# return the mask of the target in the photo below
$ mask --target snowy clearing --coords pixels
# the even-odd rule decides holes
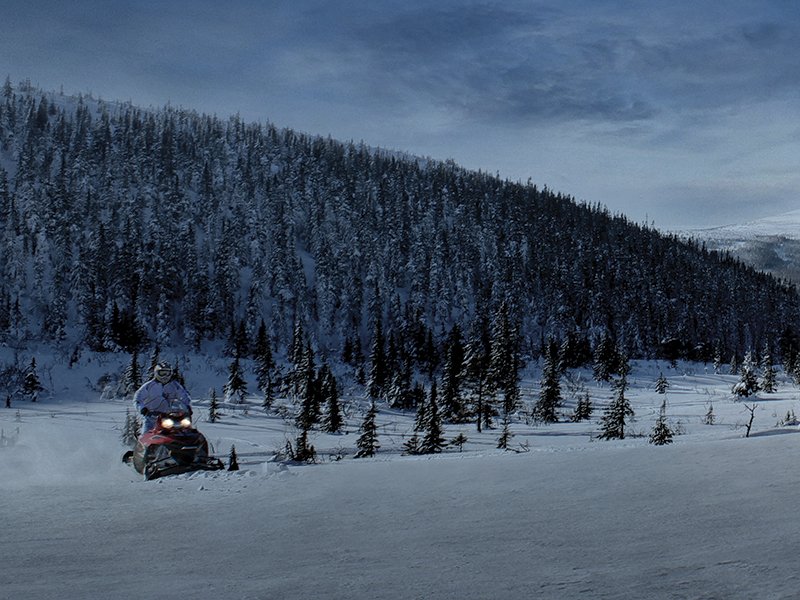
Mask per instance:
[[[796,598],[799,581],[794,563],[800,545],[796,509],[800,474],[796,467],[800,446],[797,428],[777,424],[789,410],[796,410],[797,388],[781,377],[778,393],[760,396],[750,439],[743,437],[747,411],[729,395],[736,376],[711,374],[703,365],[681,364],[677,372],[657,363],[635,363],[629,395],[637,416],[631,431],[648,434],[663,398],[652,385],[662,370],[670,382],[667,417],[685,431],[670,446],[650,446],[645,436],[616,441],[591,441],[611,391],[586,377],[583,381],[596,406],[591,422],[528,426],[522,419],[514,423],[514,448],[529,451],[503,452],[494,448],[499,429],[479,436],[472,425],[446,427],[448,440],[462,430],[469,439],[462,453],[451,448],[436,456],[402,456],[401,447],[413,424],[413,414],[381,410],[381,452],[373,459],[351,458],[360,413],[354,408],[346,435],[312,435],[321,458],[317,465],[273,463],[272,456],[295,432],[283,418],[254,409],[199,426],[223,457],[235,443],[243,471],[188,474],[146,483],[119,459],[124,449],[119,438],[128,401],[100,399],[85,383],[120,365],[90,363],[70,372],[52,358],[51,368],[60,390],[34,404],[16,401],[11,409],[0,409],[0,430],[16,443],[0,448],[0,528],[3,554],[0,599],[126,598],[161,597],[174,593],[193,598],[293,599],[520,598]],[[186,372],[200,413],[204,394],[213,369]],[[523,382],[524,401],[530,403],[538,392],[538,376],[533,368]],[[712,401],[717,424],[701,423]]]

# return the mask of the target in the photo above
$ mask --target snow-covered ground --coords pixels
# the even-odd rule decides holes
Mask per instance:
[[[679,236],[703,241],[709,249],[729,252],[748,265],[796,283],[800,282],[800,210],[743,223],[712,228],[698,229],[677,232]]]
[[[17,443],[0,448],[0,595],[1,599],[216,598],[279,599],[796,598],[800,594],[796,563],[800,542],[798,507],[800,439],[796,427],[779,425],[788,411],[798,411],[798,388],[781,376],[778,393],[760,395],[750,438],[744,438],[745,406],[732,400],[730,388],[739,379],[701,364],[634,363],[629,394],[636,414],[631,433],[648,434],[664,398],[652,389],[662,370],[670,384],[667,413],[672,424],[684,431],[671,446],[650,446],[645,435],[614,441],[595,441],[602,409],[612,393],[584,373],[581,383],[590,393],[596,410],[590,422],[528,425],[522,416],[513,426],[515,453],[496,450],[497,429],[479,436],[473,426],[447,426],[448,440],[462,431],[469,439],[462,452],[452,449],[434,457],[402,456],[402,442],[412,429],[413,415],[381,410],[380,453],[373,459],[352,459],[363,402],[351,397],[347,434],[311,436],[321,458],[316,465],[288,465],[273,461],[273,454],[296,434],[290,422],[275,413],[265,414],[254,404],[248,414],[227,412],[220,422],[198,424],[223,458],[235,443],[242,471],[186,474],[147,483],[121,461],[120,434],[129,402],[101,397],[96,382],[105,373],[120,373],[126,358],[86,356],[70,370],[64,358],[43,354],[36,357],[48,391],[34,404],[16,399],[10,409],[0,407],[0,429]],[[184,371],[201,416],[208,389],[225,382],[225,363],[191,356]],[[538,394],[539,370],[532,366],[522,384],[527,404]],[[702,421],[712,402],[715,425]]]
[[[778,215],[766,217],[757,220],[739,224],[735,224],[712,228],[700,228],[684,232],[700,239],[723,241],[737,239],[737,240],[760,237],[775,236],[780,236],[792,239],[800,239],[800,209]]]

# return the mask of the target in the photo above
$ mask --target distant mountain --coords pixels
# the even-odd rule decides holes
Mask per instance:
[[[394,373],[437,375],[448,347],[470,346],[473,357],[497,351],[496,334],[512,340],[524,360],[558,344],[570,363],[591,360],[592,352],[611,339],[630,357],[665,356],[710,359],[714,349],[728,356],[768,344],[794,347],[800,328],[800,298],[794,288],[734,260],[610,213],[604,206],[577,203],[569,196],[464,169],[450,161],[422,159],[234,118],[224,119],[172,107],[146,110],[127,104],[41,92],[26,85],[15,88],[7,80],[0,90],[0,343],[19,345],[34,341],[111,351],[148,347],[201,346],[223,340],[233,354],[248,356],[258,340],[268,339],[279,356],[299,357],[310,346],[325,360],[377,365],[384,354]]]
[[[706,229],[701,229],[681,232],[681,237],[691,237],[699,241],[703,241],[709,249],[730,253],[745,263],[781,278],[800,283],[800,209],[772,217],[764,218],[742,224]]]

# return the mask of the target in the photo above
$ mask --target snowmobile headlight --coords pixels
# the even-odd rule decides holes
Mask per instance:
[[[180,422],[180,426],[184,428],[188,428],[191,427],[192,423],[190,418],[188,417],[183,417]]]
[[[162,419],[161,423],[164,428],[170,429],[170,428],[174,427],[175,423],[173,419],[171,418],[166,418]]]

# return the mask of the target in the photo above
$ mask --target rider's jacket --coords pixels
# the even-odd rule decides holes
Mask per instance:
[[[162,384],[155,380],[150,380],[140,387],[134,395],[134,401],[139,412],[145,407],[152,413],[165,413],[179,411],[187,412],[190,408],[191,400],[187,391],[176,381],[171,381],[166,384]]]

